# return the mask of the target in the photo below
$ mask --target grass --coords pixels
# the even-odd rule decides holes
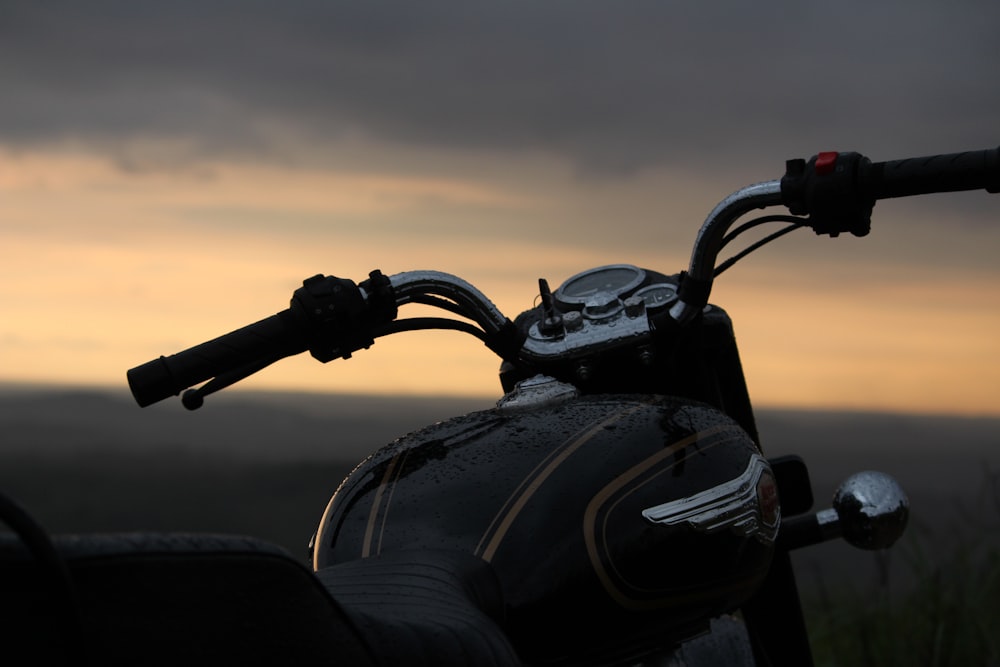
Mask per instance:
[[[988,473],[982,496],[972,511],[959,510],[960,521],[953,525],[934,529],[923,524],[912,525],[890,559],[886,552],[875,552],[880,580],[868,590],[839,587],[835,592],[823,587],[804,603],[817,667],[853,666],[919,665],[929,667],[974,666],[1000,666],[1000,489],[1000,473]],[[905,579],[906,586],[890,586],[890,572],[894,579]],[[895,571],[901,560],[903,572]]]

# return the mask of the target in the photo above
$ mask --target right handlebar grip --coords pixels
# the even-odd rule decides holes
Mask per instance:
[[[981,150],[872,163],[868,169],[865,178],[868,192],[876,199],[883,199],[933,193],[982,189],[995,193],[1000,192],[1000,148]]]
[[[127,373],[129,388],[140,407],[148,406],[225,372],[265,358],[290,356],[305,351],[308,347],[302,327],[290,310],[284,310],[274,315],[173,355],[163,356],[131,369]]]

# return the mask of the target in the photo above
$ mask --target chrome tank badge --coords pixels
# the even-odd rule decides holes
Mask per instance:
[[[728,529],[741,536],[752,536],[764,543],[773,543],[780,523],[780,508],[775,480],[766,459],[754,453],[744,472],[732,480],[690,496],[644,509],[641,514],[651,522],[671,526],[685,524],[698,531],[710,533]]]
[[[497,403],[498,410],[503,413],[514,413],[551,406],[570,401],[580,394],[574,386],[544,375],[538,375],[517,383],[514,390],[502,397]]]

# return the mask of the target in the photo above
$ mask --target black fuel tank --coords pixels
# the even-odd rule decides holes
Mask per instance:
[[[527,662],[582,662],[633,652],[699,631],[710,616],[734,609],[753,592],[768,570],[779,513],[774,477],[754,442],[735,422],[712,407],[684,399],[647,395],[564,396],[556,401],[504,400],[499,407],[444,421],[406,436],[371,455],[342,482],[325,511],[315,543],[315,568],[402,549],[451,548],[472,552],[492,564],[503,585],[511,637]]]

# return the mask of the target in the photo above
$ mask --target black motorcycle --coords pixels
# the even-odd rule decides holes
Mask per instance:
[[[1000,192],[1000,149],[875,163],[856,153],[823,152],[808,160],[789,160],[783,178],[748,186],[725,198],[701,225],[688,269],[672,275],[624,263],[595,267],[568,278],[554,290],[540,278],[537,305],[510,321],[474,285],[437,271],[373,272],[362,282],[316,274],[295,291],[288,310],[172,356],[154,359],[127,372],[130,389],[141,407],[183,392],[183,405],[196,410],[207,396],[285,357],[307,351],[320,362],[345,359],[386,335],[420,329],[455,329],[476,336],[499,357],[502,394],[495,407],[440,422],[400,438],[366,458],[337,486],[312,539],[310,568],[275,546],[247,537],[159,534],[48,536],[12,503],[3,511],[22,543],[4,545],[3,589],[20,600],[21,614],[6,623],[56,656],[113,664],[223,663],[227,664],[538,665],[811,665],[811,652],[788,552],[839,537],[863,549],[887,549],[901,536],[908,518],[907,497],[892,478],[876,472],[862,472],[843,482],[829,509],[815,511],[807,468],[799,457],[768,458],[758,435],[729,316],[708,300],[714,279],[746,254],[799,227],[829,236],[868,234],[875,200],[937,192],[979,189]],[[782,227],[720,263],[719,252],[742,233],[773,222]],[[397,317],[407,303],[437,307],[459,317]],[[755,210],[778,206],[790,211],[736,223]]]

